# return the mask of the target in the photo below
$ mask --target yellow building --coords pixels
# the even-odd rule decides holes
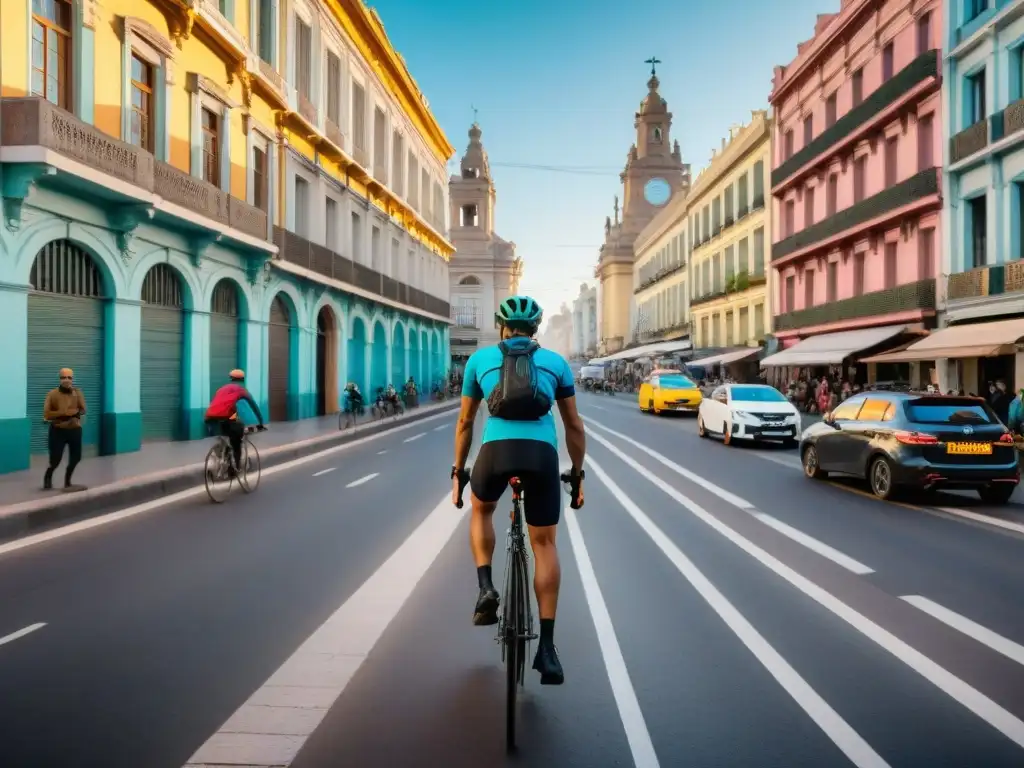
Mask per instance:
[[[771,329],[770,293],[766,288],[766,249],[771,242],[770,216],[765,207],[765,190],[768,186],[770,170],[770,119],[765,111],[756,111],[748,125],[731,129],[730,136],[713,155],[710,164],[696,180],[687,202],[691,246],[690,273],[690,316],[695,348],[757,346]]]
[[[680,197],[669,204],[641,233],[636,242],[637,260],[634,266],[634,286],[631,316],[631,325],[634,329],[633,345],[647,345],[656,342],[689,338],[689,275],[690,247],[687,197]],[[678,348],[689,348],[687,344]]]
[[[4,44],[0,48],[0,184],[5,222],[0,234],[0,317],[6,328],[0,348],[9,367],[0,387],[0,472],[26,468],[31,454],[45,450],[46,434],[38,415],[60,367],[71,367],[90,407],[83,437],[87,454],[134,451],[147,441],[205,436],[201,416],[212,392],[235,366],[247,369],[247,384],[270,420],[296,419],[337,410],[340,385],[351,379],[366,390],[414,377],[420,381],[442,377],[448,360],[447,197],[446,163],[454,152],[375,12],[358,0],[72,0],[0,0]]]

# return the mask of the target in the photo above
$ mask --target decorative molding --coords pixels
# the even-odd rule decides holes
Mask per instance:
[[[124,42],[130,43],[129,37],[135,36],[151,46],[167,58],[174,58],[174,47],[170,39],[161,33],[154,25],[142,18],[123,15],[122,20]]]
[[[222,103],[226,107],[230,109],[238,108],[242,105],[232,99],[228,93],[215,81],[200,74],[195,72],[189,72],[187,76],[186,87],[189,92],[196,95],[207,95]]]
[[[58,170],[50,165],[32,163],[24,164],[8,164],[4,169],[0,190],[3,200],[3,212],[5,227],[12,232],[17,232],[21,226],[23,204],[36,181],[44,176],[55,176]]]
[[[114,208],[108,212],[108,219],[111,227],[115,232],[116,239],[123,263],[127,266],[134,253],[131,246],[135,230],[141,224],[152,220],[155,214],[155,210],[151,205],[129,204]]]

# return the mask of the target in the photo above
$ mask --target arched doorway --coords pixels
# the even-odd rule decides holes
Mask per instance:
[[[83,455],[94,455],[99,451],[104,397],[105,335],[104,331],[105,299],[109,297],[102,274],[97,264],[87,252],[69,240],[56,240],[45,245],[37,254],[29,278],[31,288],[27,300],[27,409],[30,416],[30,452],[46,454],[48,447],[48,426],[39,418],[48,392],[59,385],[59,370],[65,366],[74,370],[74,386],[81,390],[86,401],[87,415],[83,422]]]
[[[295,321],[294,313],[285,295],[280,293],[274,297],[270,310],[268,334],[268,397],[269,417],[271,421],[287,421],[290,417],[289,401],[291,393],[292,367],[292,328]]]
[[[387,386],[388,382],[387,369],[388,357],[387,334],[382,323],[378,320],[374,325],[371,360],[371,391],[375,393],[378,388]]]
[[[392,335],[392,350],[391,354],[392,364],[392,382],[398,390],[403,391],[407,378],[405,366],[406,342],[406,331],[402,321],[396,321],[394,327]]]
[[[348,342],[348,373],[349,380],[357,385],[364,394],[364,398],[368,399],[373,395],[369,391],[369,387],[365,373],[366,328],[363,319],[359,317],[353,317],[352,324],[351,336]]]
[[[147,441],[172,440],[180,437],[183,420],[184,344],[185,338],[184,307],[185,288],[178,273],[169,264],[161,263],[150,268],[142,283],[140,394],[142,425],[142,440]]]
[[[424,392],[423,388],[424,382],[420,369],[420,356],[419,333],[415,328],[411,328],[409,335],[409,371],[408,375],[414,378],[421,397],[423,396]]]
[[[338,368],[338,337],[336,316],[330,307],[323,306],[317,316],[317,350],[316,354],[317,416],[337,412],[340,403],[337,374]]]
[[[232,369],[244,367],[240,352],[240,335],[241,331],[240,316],[241,295],[237,284],[232,280],[226,278],[219,281],[215,286],[211,302],[210,335],[210,370],[209,374],[211,398],[219,387],[228,382],[229,374]]]

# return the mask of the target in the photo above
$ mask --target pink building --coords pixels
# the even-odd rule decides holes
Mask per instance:
[[[868,355],[905,343],[934,327],[936,311],[936,278],[940,265],[941,157],[940,69],[941,3],[906,0],[843,0],[838,14],[818,15],[813,38],[799,45],[796,58],[786,67],[776,66],[770,100],[775,117],[772,169],[773,242],[772,249],[774,332],[784,351],[762,361],[767,366],[819,366],[855,363]],[[904,378],[910,370],[876,372],[874,365],[859,367],[861,377]]]

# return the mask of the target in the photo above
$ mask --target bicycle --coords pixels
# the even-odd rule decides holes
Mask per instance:
[[[242,445],[242,470],[235,466],[234,456],[227,436],[221,434],[208,452],[204,464],[204,475],[207,493],[213,503],[223,503],[231,489],[233,482],[237,479],[239,485],[245,493],[252,493],[257,489],[261,478],[261,464],[259,454],[249,435],[256,431],[265,431],[266,427],[253,427],[245,427]],[[223,495],[220,499],[214,490],[217,483],[226,481],[226,487]],[[251,476],[255,469],[254,481]]]
[[[507,533],[506,544],[507,555],[501,601],[502,611],[495,640],[501,647],[502,661],[506,669],[506,751],[513,752],[516,747],[516,706],[519,688],[524,687],[526,663],[531,648],[530,643],[539,637],[533,630],[533,622],[528,561],[523,524],[523,491],[520,478],[514,477],[508,481],[513,493],[513,506],[510,516],[511,523]],[[571,505],[575,510],[580,484],[586,474],[582,469],[577,477],[568,472],[562,473],[559,478],[572,499]],[[463,492],[470,479],[471,470],[467,466],[459,475],[459,490],[456,507],[463,508]]]
[[[349,406],[348,409],[343,408],[338,412],[339,420],[339,431],[356,425],[357,419],[365,414],[365,406],[361,403],[357,406]]]

